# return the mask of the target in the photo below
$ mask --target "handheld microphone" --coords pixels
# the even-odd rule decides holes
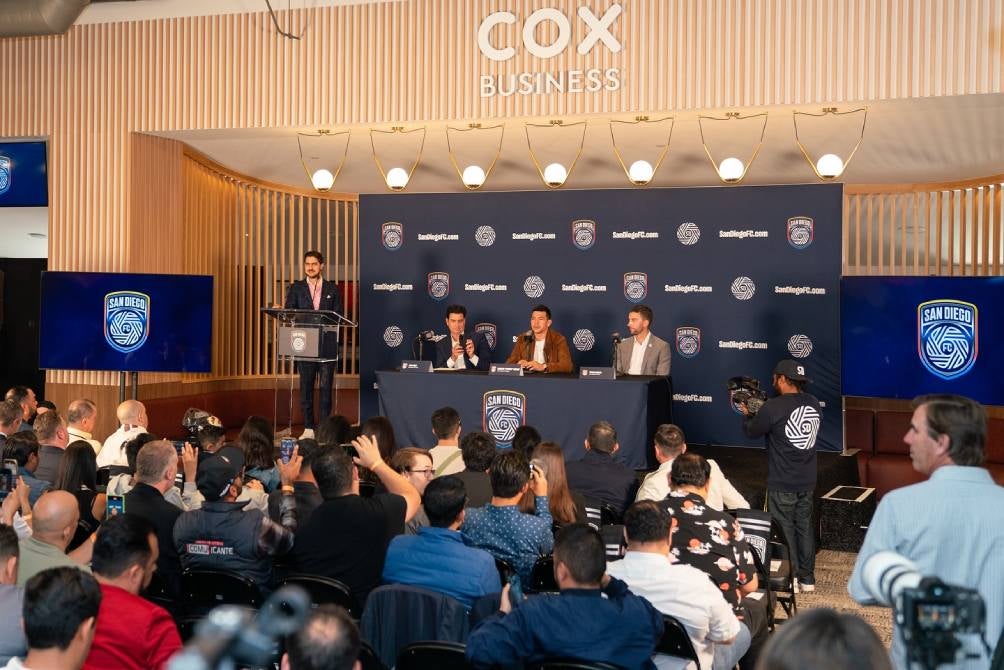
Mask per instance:
[[[622,338],[619,332],[614,332],[611,337],[612,337],[613,343],[618,344],[622,342]]]

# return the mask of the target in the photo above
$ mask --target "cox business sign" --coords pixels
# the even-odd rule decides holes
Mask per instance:
[[[480,79],[480,97],[485,97],[558,93],[594,93],[602,90],[615,91],[621,87],[621,71],[617,68],[589,68],[554,72],[522,72],[503,75],[481,74]],[[564,52],[571,44],[572,20],[562,12],[553,8],[541,8],[531,13],[522,24],[521,37],[522,48],[540,59],[550,59]],[[610,30],[623,11],[621,4],[614,3],[598,17],[588,6],[580,6],[577,11],[578,20],[585,24],[585,34],[576,47],[578,54],[585,57],[600,43],[612,53],[619,53],[623,46]],[[500,43],[496,38],[496,26],[517,24],[520,18],[509,10],[490,13],[478,27],[477,42],[483,56],[500,63],[516,57],[517,49],[514,45]],[[552,23],[558,33],[550,44],[540,44],[536,35],[539,25]]]

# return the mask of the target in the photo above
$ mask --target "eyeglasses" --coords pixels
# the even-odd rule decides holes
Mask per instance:
[[[434,468],[428,468],[426,469],[408,469],[408,472],[415,474],[423,474],[428,477],[432,477],[435,471]]]

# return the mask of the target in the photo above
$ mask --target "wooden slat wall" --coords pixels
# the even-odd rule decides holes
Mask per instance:
[[[848,275],[911,275],[976,276],[1001,275],[1004,268],[1004,204],[1002,198],[1004,174],[986,178],[953,183],[845,186],[844,195],[843,252],[843,274]]]
[[[183,185],[183,272],[187,274],[210,274],[214,276],[214,297],[213,378],[273,377],[276,373],[272,344],[275,324],[259,312],[262,307],[283,303],[286,289],[292,280],[302,277],[302,252],[313,248],[325,255],[325,278],[340,282],[348,318],[357,320],[357,301],[345,298],[344,291],[354,291],[358,275],[357,196],[345,194],[317,194],[263,182],[235,173],[186,147],[181,166]],[[355,376],[357,336],[353,329],[343,341],[339,374]],[[204,375],[185,376],[185,382],[205,379]],[[288,365],[278,371],[288,375]]]

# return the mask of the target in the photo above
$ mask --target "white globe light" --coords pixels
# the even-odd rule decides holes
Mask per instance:
[[[839,156],[831,153],[822,155],[816,163],[816,168],[820,176],[831,179],[839,176],[844,171],[844,162]]]
[[[478,188],[484,184],[486,177],[485,171],[480,167],[476,165],[469,165],[463,171],[462,176],[462,180],[465,186],[469,188]]]
[[[718,168],[718,172],[721,179],[728,183],[733,183],[738,181],[742,178],[744,171],[744,164],[739,158],[729,157],[722,161]]]
[[[315,171],[311,176],[311,181],[314,188],[318,191],[324,192],[329,190],[333,185],[335,178],[333,174],[328,170],[323,168]]]
[[[553,163],[546,166],[544,170],[544,180],[547,185],[551,187],[561,186],[567,178],[568,174],[566,169],[561,163]]]
[[[653,177],[654,171],[651,164],[644,160],[639,160],[632,163],[628,171],[629,178],[632,183],[636,185],[643,185],[649,183]]]
[[[392,190],[398,191],[403,189],[408,185],[409,177],[407,171],[399,167],[395,167],[388,171],[386,177],[387,186]]]

